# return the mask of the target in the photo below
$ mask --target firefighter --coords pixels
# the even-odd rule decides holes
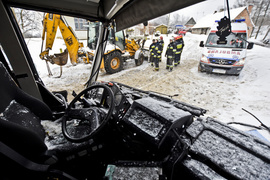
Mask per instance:
[[[157,41],[156,40],[154,51],[153,49],[154,55],[154,59],[153,57],[155,66],[155,71],[159,71],[159,61],[161,57],[161,46],[159,42]]]
[[[163,47],[164,49],[164,43],[163,38],[164,37],[160,36],[159,44],[161,47],[161,56],[162,58]],[[161,62],[161,58],[160,59],[159,61]]]
[[[156,42],[155,38],[154,40],[153,38],[152,43],[149,48],[150,56],[149,62],[151,63],[151,66],[154,66],[154,52],[153,52],[155,48]]]
[[[180,65],[180,60],[182,51],[184,46],[184,43],[182,35],[180,35],[176,37],[175,46],[176,46],[175,59],[174,64],[176,67],[179,63]]]
[[[175,49],[174,39],[172,38],[171,37],[170,42],[167,47],[166,53],[165,54],[165,58],[167,55],[167,62],[166,69],[169,69],[170,73],[172,71],[173,67],[173,58],[175,55],[176,47]]]

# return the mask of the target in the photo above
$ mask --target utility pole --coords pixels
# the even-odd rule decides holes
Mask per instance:
[[[168,36],[168,30],[170,22],[170,14],[169,12],[168,18],[167,31],[167,38]]]

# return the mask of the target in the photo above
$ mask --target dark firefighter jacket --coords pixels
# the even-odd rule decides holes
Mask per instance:
[[[161,52],[162,54],[161,47],[162,49],[161,45],[162,46],[161,44],[157,42],[155,45],[155,47],[153,51],[154,53],[154,57],[159,58],[161,58]]]
[[[163,51],[164,45],[164,41],[162,40],[161,39],[159,43],[161,46],[161,51]]]
[[[153,57],[154,53],[153,50],[155,49],[156,43],[152,43],[149,48],[150,55],[152,55]]]
[[[176,48],[176,53],[174,54],[180,54],[184,46],[184,42],[182,38],[181,38],[175,41],[177,42],[175,42]]]
[[[174,55],[176,51],[175,43],[173,42],[171,42],[167,47],[166,53],[165,53],[168,58],[173,58]]]

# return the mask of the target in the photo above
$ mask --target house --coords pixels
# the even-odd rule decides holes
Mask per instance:
[[[89,22],[88,21],[84,19],[71,17],[67,16],[64,16],[64,18],[67,24],[71,27],[74,32],[76,37],[80,40],[86,40],[87,38],[87,32],[89,24]],[[58,31],[56,35],[57,38],[62,38],[62,36],[59,29],[58,30]]]
[[[219,20],[225,16],[227,16],[228,18],[227,12],[222,11],[222,12],[211,14],[207,15],[199,20],[192,28],[192,33],[197,34],[208,34],[212,26],[215,22],[217,20]],[[248,30],[248,37],[250,37],[252,30],[254,27],[254,25],[251,19],[250,15],[251,9],[252,11],[252,7],[251,5],[248,7],[242,7],[230,10],[230,19],[232,20],[241,19],[245,19],[245,23],[247,24]]]
[[[155,31],[155,32],[160,31],[161,34],[167,34],[168,27],[167,26],[167,25],[162,24],[158,26],[156,26]]]
[[[187,31],[191,29],[196,23],[196,22],[193,17],[189,19],[185,25]]]

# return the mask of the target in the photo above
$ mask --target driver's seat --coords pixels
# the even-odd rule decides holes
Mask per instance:
[[[0,92],[1,96],[0,111],[0,159],[1,177],[6,176],[16,178],[14,177],[20,176],[20,173],[13,173],[19,171],[12,168],[19,167],[19,169],[31,170],[31,178],[33,171],[46,173],[50,168],[49,162],[53,156],[47,152],[50,152],[47,147],[44,141],[45,137],[45,130],[41,124],[41,120],[53,120],[53,116],[49,107],[41,101],[23,92],[15,83],[2,63],[0,61]]]

